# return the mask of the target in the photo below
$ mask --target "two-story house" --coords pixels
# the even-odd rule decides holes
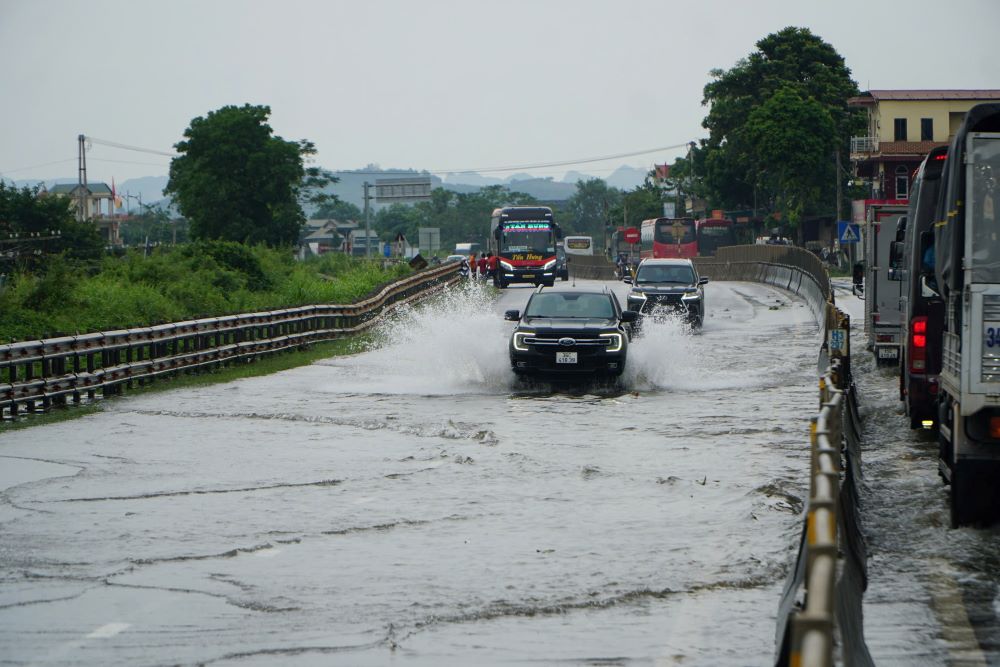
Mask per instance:
[[[960,125],[966,112],[978,103],[1000,100],[1000,90],[871,90],[849,100],[847,105],[867,109],[867,135],[852,138],[850,152],[854,178],[869,186],[869,198],[879,200],[908,200],[911,179],[923,159],[933,147],[947,144]]]

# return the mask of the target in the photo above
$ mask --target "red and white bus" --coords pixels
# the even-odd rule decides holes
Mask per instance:
[[[696,224],[694,218],[662,218],[644,220],[641,224],[641,258],[692,258],[698,256],[698,244],[696,232]]]

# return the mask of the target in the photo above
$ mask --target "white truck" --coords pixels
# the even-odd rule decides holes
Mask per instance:
[[[865,218],[862,234],[865,269],[864,293],[865,307],[864,329],[869,349],[873,351],[878,364],[898,365],[903,314],[901,306],[902,284],[890,264],[890,253],[893,242],[897,240],[897,230],[907,211],[908,202],[904,200],[864,200]]]
[[[940,471],[950,485],[951,519],[953,527],[995,520],[1000,510],[1000,182],[1000,103],[975,105],[968,113],[952,141],[945,164],[935,218],[934,255],[934,277],[945,303],[943,311],[943,344],[938,403],[940,458]]]

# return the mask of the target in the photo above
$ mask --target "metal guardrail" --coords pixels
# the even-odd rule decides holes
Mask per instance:
[[[195,320],[138,328],[0,345],[0,416],[16,417],[22,409],[30,412],[69,402],[80,403],[84,394],[92,401],[99,390],[103,395],[121,393],[123,387],[186,370],[215,366],[256,357],[360,332],[374,325],[381,315],[402,304],[414,301],[459,280],[457,264],[449,263],[410,276],[388,285],[371,297],[350,305],[319,305]]]

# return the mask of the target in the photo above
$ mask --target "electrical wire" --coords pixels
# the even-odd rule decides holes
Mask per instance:
[[[7,174],[20,172],[52,165],[75,161],[77,158],[74,157],[35,165],[9,170],[0,170],[0,173]]]
[[[153,149],[144,148],[97,138],[85,134],[86,140],[90,142],[111,147],[138,152],[174,157],[178,155],[176,152],[166,152]]]

